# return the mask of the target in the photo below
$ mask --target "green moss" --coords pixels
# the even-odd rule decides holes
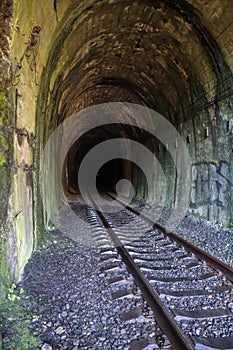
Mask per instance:
[[[3,154],[0,152],[0,166],[3,166],[5,164],[6,160]]]
[[[4,165],[6,162],[6,157],[4,153],[9,150],[9,145],[6,138],[5,133],[6,135],[5,127],[7,122],[6,119],[8,103],[6,96],[4,91],[0,91],[0,166]],[[0,90],[4,89],[3,88],[0,80]]]
[[[0,127],[4,127],[4,125],[6,122],[6,114],[8,105],[7,100],[5,94],[5,92],[4,91],[0,91],[0,123]],[[1,83],[0,85],[0,90],[2,89]]]
[[[11,281],[10,281],[8,268],[6,260],[6,256],[4,251],[4,247],[5,239],[3,232],[3,230],[0,226],[1,233],[0,250],[0,305],[1,305],[6,295],[6,286],[9,285],[10,285]]]
[[[4,91],[0,91],[0,110],[5,110],[7,107],[7,101]]]
[[[26,300],[23,294],[19,290],[14,293],[16,293],[16,297],[14,301],[10,300],[6,300],[2,305],[0,311],[0,325],[2,329],[3,335],[4,350],[35,350],[40,348],[40,341],[30,331],[30,325],[32,321],[31,319],[32,315],[30,307],[27,305]]]
[[[4,138],[3,134],[0,133],[0,147],[2,147],[6,150],[10,149],[9,148],[8,144],[5,137]]]
[[[8,202],[8,198],[10,189],[10,176],[11,168],[9,165],[10,158],[12,157],[11,146],[13,144],[12,139],[12,133],[10,133],[10,116],[14,115],[10,113],[11,109],[11,89],[8,84],[9,82],[7,70],[5,70],[5,66],[1,66],[0,69],[0,305],[1,305],[6,295],[7,287],[11,284],[11,280],[9,276],[9,265],[7,255],[7,251],[6,240],[9,235],[9,231],[6,222]]]

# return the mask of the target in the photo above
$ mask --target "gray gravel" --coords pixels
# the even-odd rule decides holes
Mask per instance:
[[[217,224],[213,224],[203,219],[198,219],[187,213],[179,225],[173,231],[190,242],[221,260],[227,264],[233,267],[233,229],[225,228],[221,225]],[[168,219],[171,213],[171,210],[167,208],[163,208],[161,217],[159,218],[158,223],[165,226]],[[133,206],[138,209],[143,208],[145,204],[145,200],[135,199],[132,203]],[[153,211],[157,208],[149,209]]]
[[[75,243],[57,231],[52,234],[43,248],[34,253],[26,266],[21,284],[17,287],[24,289],[23,303],[31,317],[29,332],[41,340],[41,350],[61,349],[76,350],[104,349],[108,350],[121,349],[130,349],[130,343],[135,340],[146,339],[152,343],[156,342],[157,337],[163,337],[161,330],[153,317],[151,310],[146,304],[128,272],[115,251],[109,252],[115,256],[110,262],[117,262],[119,267],[112,270],[103,270],[109,262],[109,259],[105,260],[107,254],[101,254],[99,249]],[[3,327],[4,339],[6,339],[5,349],[16,350],[11,344],[14,335],[10,325],[6,323]],[[122,321],[121,315],[136,308],[141,310],[139,316],[127,321]],[[132,293],[125,297],[114,299],[111,293],[124,289],[126,284]],[[119,283],[108,284],[108,279],[114,276],[121,276],[125,284]],[[83,215],[85,219],[89,220],[87,207],[83,208],[83,214],[79,205],[79,215]],[[95,223],[93,219],[93,227],[91,231],[95,232]]]
[[[141,227],[142,237],[133,241],[129,241],[126,245],[135,261],[150,281],[153,288],[158,292],[170,311],[175,313],[176,320],[182,329],[188,336],[201,337],[231,337],[233,333],[232,321],[233,317],[232,311],[233,307],[232,300],[232,283],[221,273],[215,271],[208,267],[204,261],[199,261],[193,254],[189,253],[167,238],[163,238],[163,235],[156,230],[150,230],[145,222]],[[136,223],[124,230],[125,237],[127,237],[127,229],[130,238],[140,218],[132,218],[136,215],[131,213],[132,217],[131,222]],[[116,215],[108,214],[105,217],[110,217],[112,222],[113,227],[118,227],[119,219]],[[122,210],[121,217],[123,217],[123,212],[129,220],[129,212]],[[182,225],[189,219],[189,227],[193,228],[190,224],[190,219],[184,218]],[[165,279],[172,278],[181,279],[177,281],[170,281]],[[207,226],[203,226],[203,233]],[[167,281],[162,280],[158,280],[159,277]],[[223,292],[226,288],[228,292]],[[198,311],[193,314],[192,311]]]
[[[28,295],[36,304],[36,309],[32,314],[31,330],[38,335],[45,342],[63,349],[73,349],[75,345],[80,349],[128,349],[127,345],[134,339],[152,337],[156,325],[154,319],[148,320],[140,319],[130,323],[123,323],[120,319],[120,314],[141,304],[143,300],[132,297],[130,301],[124,300],[113,300],[111,293],[118,288],[110,286],[107,282],[108,272],[104,273],[100,270],[106,263],[100,261],[100,255],[97,249],[77,245],[73,248],[65,248],[61,249],[64,245],[64,238],[58,234],[55,237],[57,243],[45,251],[34,254],[25,271],[25,277],[22,284]],[[131,279],[129,286],[133,289],[134,284]]]

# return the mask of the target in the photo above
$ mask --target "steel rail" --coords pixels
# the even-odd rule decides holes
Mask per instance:
[[[211,268],[215,270],[220,271],[233,283],[233,268],[210,254],[197,247],[193,244],[187,241],[172,231],[168,230],[159,224],[153,221],[149,218],[142,214],[136,209],[124,204],[125,203],[115,198],[112,194],[105,192],[108,196],[117,201],[130,211],[139,216],[153,228],[163,233],[169,237],[173,241],[184,247],[186,251],[192,253],[200,260],[204,260]]]
[[[161,328],[168,338],[172,345],[172,349],[177,350],[194,350],[194,345],[182,331],[176,322],[173,317],[164,305],[160,298],[158,293],[152,288],[148,280],[141,271],[138,265],[136,264],[111,227],[105,217],[99,209],[94,200],[90,197],[94,207],[109,235],[114,245],[118,251],[132,276],[134,277],[135,282],[140,289],[144,298],[148,304],[154,312],[156,320]]]

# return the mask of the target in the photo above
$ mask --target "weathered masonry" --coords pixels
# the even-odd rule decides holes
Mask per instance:
[[[108,102],[125,101],[149,107],[167,118],[177,129],[186,143],[192,159],[192,185],[190,189],[190,212],[212,222],[231,227],[233,220],[232,206],[233,190],[232,158],[233,154],[233,80],[232,76],[233,62],[233,4],[231,0],[214,0],[210,1],[196,0],[101,0],[56,0],[52,1],[2,0],[0,6],[0,38],[1,42],[0,63],[0,175],[1,193],[0,210],[1,238],[0,295],[3,295],[4,286],[12,280],[18,280],[29,257],[40,241],[49,224],[40,199],[39,182],[39,163],[46,141],[59,124],[74,113],[86,107]],[[76,166],[90,149],[100,142],[117,137],[128,137],[141,143],[153,151],[163,168],[169,187],[167,205],[172,207],[176,196],[176,173],[167,147],[139,129],[113,125],[109,127],[98,128],[81,138],[70,150],[65,190],[77,190],[77,171]],[[137,166],[117,160],[103,167],[99,186],[114,187],[115,181],[129,174],[138,196],[147,196],[146,180]]]

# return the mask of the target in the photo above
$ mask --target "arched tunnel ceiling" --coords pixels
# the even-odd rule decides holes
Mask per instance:
[[[108,0],[103,1],[81,1],[67,9],[66,20],[62,22],[60,31],[46,66],[44,85],[49,85],[50,95],[48,99],[49,109],[59,118],[50,122],[56,124],[74,112],[91,105],[111,101],[127,101],[142,104],[152,108],[169,118],[176,125],[190,115],[190,105],[192,114],[204,107],[210,101],[221,98],[222,94],[228,90],[232,83],[232,75],[227,63],[228,54],[221,52],[221,45],[215,39],[220,38],[231,27],[233,3],[227,0],[210,2],[206,1],[173,1],[169,0],[133,1]],[[229,22],[225,17],[225,23],[221,24],[223,28],[219,27],[219,17],[222,10],[225,15],[229,12]],[[56,1],[56,9],[59,19],[59,8],[62,9],[62,1]],[[207,21],[211,17],[211,29]]]

